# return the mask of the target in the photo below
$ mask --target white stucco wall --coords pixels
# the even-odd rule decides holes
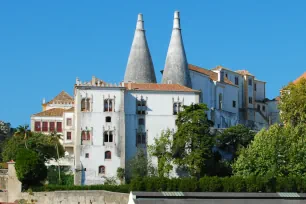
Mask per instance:
[[[194,93],[186,92],[164,92],[142,91],[128,91],[125,95],[125,107],[126,129],[126,142],[125,146],[126,150],[126,161],[128,162],[134,156],[137,151],[136,142],[136,132],[139,128],[138,121],[139,118],[145,118],[145,130],[147,134],[147,144],[150,145],[154,143],[154,138],[158,138],[163,130],[170,129],[170,130],[175,129],[175,120],[177,116],[173,114],[173,100],[183,102],[184,105],[189,105],[193,103],[198,103],[199,98],[198,94]],[[147,101],[147,110],[148,110],[146,115],[136,115],[136,98],[142,98]],[[152,164],[157,166],[157,162],[156,158],[152,158]]]
[[[261,101],[265,99],[265,82],[260,81],[256,80],[254,80],[254,83],[256,83],[255,99],[255,100],[259,100]]]

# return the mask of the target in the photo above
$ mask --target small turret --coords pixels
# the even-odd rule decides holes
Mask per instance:
[[[125,74],[124,78],[124,82],[129,83],[127,82],[142,83],[156,83],[156,78],[154,70],[154,68],[152,60],[148,46],[145,34],[143,18],[143,14],[138,14],[138,18],[136,26],[136,28],[132,45],[129,56]]]
[[[180,23],[180,19],[179,12],[175,11],[174,15],[173,28],[170,43],[168,49],[165,66],[162,79],[162,83],[167,84],[167,83],[178,84],[192,88],[191,82],[187,59],[186,56],[181,32]]]

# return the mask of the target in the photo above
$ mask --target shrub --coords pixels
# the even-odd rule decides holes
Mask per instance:
[[[222,183],[219,181],[221,180],[220,178],[215,176],[216,177],[212,177],[204,176],[206,177],[202,177],[199,181],[199,188],[201,191],[208,192],[219,192],[223,190],[222,187]]]
[[[36,152],[26,149],[19,149],[17,152],[16,158],[16,162],[15,166],[18,179],[22,182],[23,185],[27,187],[29,185],[37,185],[41,183],[41,181],[45,180],[47,176],[47,169],[43,161]]]

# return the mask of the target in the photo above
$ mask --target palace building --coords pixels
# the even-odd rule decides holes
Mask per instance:
[[[88,81],[81,81],[78,77],[74,86],[74,96],[69,96],[66,92],[62,92],[48,103],[43,100],[43,111],[31,116],[31,130],[45,133],[56,131],[63,135],[62,141],[66,151],[66,156],[73,159],[61,161],[61,165],[71,165],[75,173],[75,184],[96,184],[103,183],[106,177],[115,177],[118,167],[127,169],[127,163],[136,153],[140,147],[146,151],[148,145],[152,144],[155,138],[159,137],[162,131],[168,129],[175,131],[175,119],[184,106],[196,103],[205,103],[209,109],[207,115],[214,124],[214,128],[225,128],[239,124],[244,124],[257,131],[277,121],[270,110],[275,110],[275,102],[266,99],[266,82],[258,79],[252,74],[246,70],[234,71],[221,66],[210,69],[206,69],[189,63],[185,51],[180,23],[180,14],[176,11],[174,15],[172,33],[167,54],[161,83],[157,83],[152,59],[145,34],[144,23],[142,14],[138,15],[134,37],[126,67],[124,79],[119,84],[111,84],[95,77]],[[157,165],[157,158],[152,158],[153,165]],[[174,170],[170,176],[178,176]]]

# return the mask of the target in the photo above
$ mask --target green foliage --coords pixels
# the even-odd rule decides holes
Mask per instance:
[[[281,96],[280,101],[278,108],[279,108],[281,113],[280,115],[283,122],[287,124],[289,123],[295,126],[299,124],[306,124],[306,79],[302,77],[296,84],[292,83],[283,89]]]
[[[191,176],[199,176],[204,174],[205,164],[205,160],[211,156],[213,143],[212,142],[212,138],[210,134],[211,121],[208,120],[206,112],[208,109],[205,104],[193,104],[189,106],[184,106],[184,111],[180,112],[176,121],[177,131],[174,135],[172,153],[174,157],[174,163],[181,167],[185,167],[188,171]]]
[[[37,153],[31,150],[25,149],[20,149],[17,151],[16,162],[15,166],[18,179],[26,186],[29,185],[37,185],[47,177],[47,169],[45,165],[43,160],[41,159]]]
[[[143,149],[139,148],[136,153],[136,154],[132,159],[128,161],[128,169],[129,171],[127,176],[131,177],[132,178],[141,177],[150,176],[155,174],[155,170],[151,163],[150,159],[148,158]]]
[[[64,156],[64,149],[62,145],[60,143],[58,139],[51,139],[51,136],[40,133],[32,133],[30,134],[29,134],[26,140],[22,137],[16,136],[12,137],[8,140],[5,142],[4,147],[2,154],[3,160],[4,161],[16,160],[16,153],[18,149],[25,148],[25,141],[27,144],[27,148],[36,152],[39,156],[41,158],[45,161],[49,160],[50,159],[58,159],[57,150],[55,147],[56,144],[58,147],[59,156],[62,157]]]
[[[305,143],[306,129],[306,125],[299,125],[295,127],[288,125],[281,127],[277,125],[273,125],[267,130],[263,130],[256,134],[254,141],[246,148],[241,150],[241,152],[237,160],[233,165],[233,171],[235,175],[248,176],[254,175],[257,176],[263,176],[270,175],[270,177],[287,176],[289,175],[306,176],[306,147]]]
[[[148,147],[150,154],[158,159],[158,168],[157,166],[158,175],[162,177],[168,177],[170,172],[173,168],[172,161],[173,163],[172,151],[171,153],[172,147],[172,141],[173,136],[170,130],[168,128],[167,130],[162,132],[160,137],[158,138],[154,138],[154,143],[153,145],[149,145]]]
[[[125,185],[127,184],[123,185],[96,185],[80,186],[76,186],[58,185],[51,185],[37,186],[33,186],[32,188],[33,192],[39,192],[54,191],[58,191],[77,190],[102,190],[114,192],[129,193],[129,185]]]
[[[238,155],[239,149],[247,147],[252,140],[253,140],[255,133],[245,126],[240,124],[238,124],[238,125],[230,127],[226,129],[221,133],[217,134],[216,139],[216,147],[232,155],[234,160]]]
[[[124,180],[125,176],[125,169],[120,167],[118,168],[117,169],[117,178],[122,182]]]
[[[56,166],[48,166],[47,177],[48,184],[57,185],[70,185],[70,186],[74,184],[74,180],[73,176],[70,171],[68,171],[65,167],[61,167],[61,169],[60,174],[61,172],[60,178],[61,176],[60,184],[59,181],[58,167]]]

